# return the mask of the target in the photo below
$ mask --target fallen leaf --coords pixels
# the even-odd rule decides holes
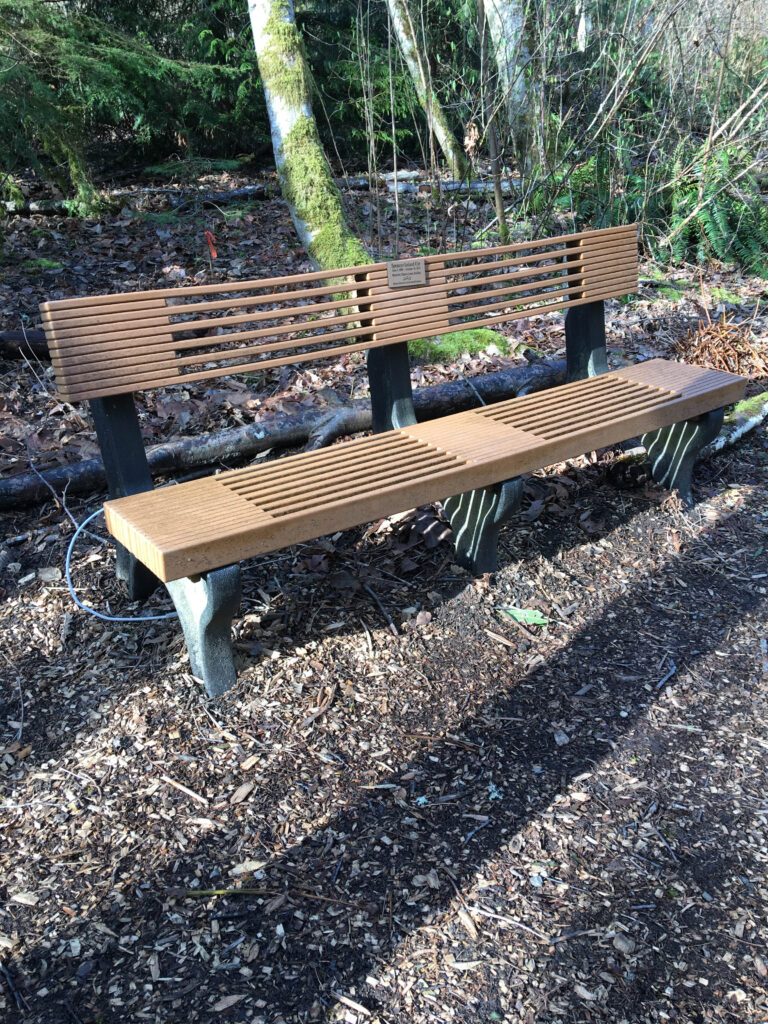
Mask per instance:
[[[237,1004],[248,996],[245,994],[231,994],[221,998],[214,1004],[213,1009],[214,1011],[221,1012]]]
[[[251,860],[246,860],[234,866],[229,872],[230,876],[237,877],[250,872],[258,871],[266,865],[267,861]]]
[[[540,612],[535,609],[527,608],[519,608],[511,606],[501,606],[496,608],[503,618],[507,618],[526,625],[546,625],[550,620]]]
[[[244,801],[254,788],[255,783],[249,781],[242,784],[235,790],[230,799],[230,805],[236,805],[241,803]]]

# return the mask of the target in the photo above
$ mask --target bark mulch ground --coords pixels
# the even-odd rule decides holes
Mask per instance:
[[[764,433],[703,467],[698,508],[686,514],[661,493],[615,492],[588,460],[536,481],[542,513],[506,531],[501,570],[491,578],[469,581],[452,567],[448,544],[410,546],[408,523],[385,523],[371,537],[358,530],[247,566],[243,617],[237,623],[241,682],[219,705],[204,700],[173,622],[107,624],[73,611],[57,570],[68,531],[60,514],[49,509],[50,533],[23,548],[23,567],[3,606],[3,809],[0,1003],[7,1021],[554,1021],[742,1021],[768,1018],[766,991],[766,638],[768,445]],[[130,612],[113,581],[111,553],[86,538],[74,575],[83,595],[116,612]],[[550,621],[542,628],[500,617],[498,607],[537,609]]]
[[[246,564],[242,614],[236,623],[240,683],[219,703],[205,700],[173,621],[105,623],[73,608],[60,570],[73,527],[59,504],[5,518],[4,537],[18,537],[0,576],[0,771],[0,1018],[10,1024],[218,1021],[270,1024],[317,1021],[375,1022],[755,1022],[768,1020],[766,718],[768,690],[768,436],[763,428],[700,467],[693,511],[653,486],[617,491],[607,479],[612,453],[592,454],[530,478],[524,509],[504,534],[500,570],[472,581],[453,565],[443,523],[429,509],[285,550]],[[82,600],[119,616],[169,610],[160,594],[145,607],[129,606],[115,582],[112,548],[84,536],[73,558],[73,579]],[[17,374],[14,423],[31,423],[49,448],[89,434],[63,409],[69,433],[49,436],[50,394],[6,363],[4,380]],[[536,611],[543,625],[520,622],[499,609]],[[640,343],[642,325],[623,332],[627,350]],[[94,506],[69,503],[77,521]]]

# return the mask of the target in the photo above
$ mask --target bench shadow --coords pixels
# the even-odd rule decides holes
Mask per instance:
[[[243,602],[234,623],[239,670],[245,672],[273,649],[282,655],[318,636],[318,630],[342,614],[345,618],[335,636],[361,636],[364,621],[370,629],[402,624],[401,608],[411,605],[434,612],[446,603],[451,604],[473,581],[469,575],[455,577],[450,540],[430,549],[418,540],[413,547],[406,536],[393,536],[381,545],[366,537],[368,527],[344,531],[324,573],[288,571],[292,563],[304,566],[327,556],[328,542],[300,544],[287,555],[277,554],[243,564]],[[48,656],[38,647],[20,667],[10,662],[10,674],[47,681],[37,700],[24,709],[24,745],[33,747],[27,765],[57,757],[71,745],[74,730],[55,728],[77,702],[82,728],[88,729],[89,716],[128,696],[154,674],[166,670],[169,656],[186,661],[184,642],[177,621],[136,627],[96,622],[81,616],[75,620],[75,633],[60,654]],[[499,548],[499,570],[514,564],[523,575],[538,558],[552,560],[577,548],[595,544],[659,503],[659,490],[650,501],[637,489],[617,489],[609,480],[606,464],[570,468],[567,475],[527,477],[522,510],[503,528]],[[86,627],[105,632],[104,648],[120,662],[120,671],[111,673],[105,683],[92,669],[86,669],[87,685],[62,686],[56,666],[78,646],[79,629]],[[125,597],[110,560],[95,583],[104,608],[140,617],[154,610],[144,603],[125,609]],[[267,622],[285,624],[279,631],[253,637],[245,624],[246,613],[261,602],[264,585],[280,596],[282,604],[266,611]],[[19,718],[18,686],[8,685],[0,693],[0,714],[11,720]],[[708,460],[697,468],[702,493],[706,493],[720,475],[716,460]],[[299,621],[295,610],[305,604],[308,589],[328,614]],[[413,576],[402,576],[396,571],[404,557],[414,562]],[[668,525],[660,518],[658,529],[663,533]],[[641,528],[637,540],[644,543],[647,537]],[[533,519],[529,510],[540,507]]]
[[[34,999],[44,953],[34,949],[13,968],[24,980],[30,1011],[51,1022],[62,1009],[84,1022],[129,1020],[134,1009],[151,1004],[169,1021],[189,1019],[189,1001],[205,995],[207,1014],[215,1000],[234,992],[247,992],[246,1001],[215,1015],[218,1020],[268,1019],[325,1020],[339,994],[354,992],[353,999],[371,1009],[397,1009],[391,992],[370,985],[365,978],[382,970],[403,941],[434,921],[471,882],[488,858],[506,857],[513,839],[630,733],[640,748],[656,743],[643,717],[658,698],[659,650],[677,647],[677,617],[659,607],[659,596],[681,585],[697,593],[697,616],[686,621],[687,647],[674,650],[678,681],[715,650],[724,633],[746,615],[768,608],[768,598],[720,576],[717,581],[694,564],[703,544],[697,541],[604,608],[599,626],[586,622],[559,651],[526,675],[510,660],[496,668],[494,696],[467,715],[449,739],[422,744],[407,766],[368,789],[314,833],[269,862],[250,884],[266,895],[224,897],[212,902],[187,898],[177,887],[184,876],[184,853],[172,852],[163,864],[134,865],[143,885],[123,888],[121,898],[103,906],[102,923],[116,935],[103,941],[99,959],[63,982],[49,978],[46,998]],[[678,829],[676,861],[661,847],[649,861],[649,881],[666,885],[676,877],[692,887],[703,870],[715,922],[729,919],[716,903],[738,861],[741,875],[749,874],[750,855],[737,841],[721,843],[716,864],[702,864],[694,824]],[[105,1001],[126,920],[141,947],[160,950],[161,976],[174,976],[120,1008],[109,1009]],[[667,982],[665,947],[645,958],[642,972],[619,971],[601,1009],[624,1014],[629,1006],[658,998]],[[206,960],[174,957],[168,937],[208,932],[216,920],[217,953],[230,968],[213,972]],[[194,864],[201,872],[201,883],[226,876],[233,854],[217,835],[202,834],[195,844]],[[444,647],[421,665],[427,677],[440,678],[446,645],[459,664],[479,648],[470,636],[446,629]],[[561,919],[560,930],[591,930],[617,911],[594,892],[585,908]],[[454,947],[443,946],[440,954],[471,960],[471,941],[457,924]],[[254,951],[251,981],[240,979],[240,947]],[[568,720],[569,740],[562,747],[553,742],[553,721]],[[553,972],[566,954],[564,942],[547,953]],[[489,990],[487,1007],[473,1010],[475,1020],[489,1020],[495,992]],[[576,864],[556,869],[562,882],[573,881]],[[651,917],[643,924],[660,942],[663,929]],[[435,613],[438,624],[454,610],[449,602]],[[695,994],[699,1007],[715,997],[705,991]],[[592,943],[588,938],[578,951],[588,961]],[[751,529],[748,517],[739,517],[745,538]],[[631,659],[632,672],[615,669]],[[655,640],[646,632],[651,613]],[[477,813],[489,820],[478,829]],[[747,674],[747,664],[731,667]],[[33,1019],[27,1014],[8,1021]]]
[[[245,613],[261,586],[279,594],[284,606],[266,610],[267,623],[281,622],[272,642],[259,634],[249,645],[248,629],[240,630],[241,668],[245,670],[258,659],[262,646],[283,651],[312,639],[312,630],[291,610],[306,604],[306,593],[312,591],[314,605],[324,605],[327,615],[318,617],[320,630],[341,616],[349,616],[333,630],[336,636],[360,635],[362,616],[370,629],[403,625],[402,608],[410,606],[433,613],[440,605],[456,598],[474,579],[455,567],[448,524],[427,507],[425,518],[433,520],[424,533],[448,532],[449,539],[432,548],[425,540],[419,520],[377,545],[365,527],[344,531],[336,547],[324,541],[301,545],[302,555],[294,558],[293,571],[284,570],[291,557],[279,560],[274,570],[270,558],[243,564]],[[631,522],[649,508],[656,508],[668,493],[652,483],[648,474],[639,474],[640,481],[651,485],[646,495],[639,485],[616,487],[610,477],[610,464],[601,463],[569,470],[566,474],[527,477],[522,508],[502,530],[499,545],[499,572],[514,564],[522,576],[536,560],[554,560],[577,548],[589,548]],[[716,486],[717,466],[699,466],[700,494]],[[665,534],[669,524],[662,516],[653,529]],[[636,532],[640,544],[648,541],[645,523]],[[312,571],[313,562],[320,562],[322,571]],[[316,606],[311,623],[318,625]]]

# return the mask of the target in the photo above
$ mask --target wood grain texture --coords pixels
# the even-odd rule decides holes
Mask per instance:
[[[276,461],[105,503],[108,530],[165,582],[255,556],[455,494],[483,487],[639,434],[685,420],[739,400],[744,394],[745,379],[727,373],[656,360],[516,399]]]
[[[489,248],[424,257],[426,283],[412,287],[389,288],[386,263],[260,280],[63,300],[41,304],[41,313],[61,397],[73,401],[334,357],[382,345],[479,326],[492,326],[538,312],[547,312],[623,294],[637,288],[637,243],[634,225]]]

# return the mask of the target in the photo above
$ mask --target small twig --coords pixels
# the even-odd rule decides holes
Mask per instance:
[[[571,932],[565,934],[551,939],[550,941],[552,945],[554,945],[574,938],[586,936],[594,936],[602,934],[596,929],[584,929]]]
[[[296,890],[295,893],[275,891],[257,888],[234,888],[232,889],[212,889],[208,890],[194,889],[184,890],[184,896],[189,897],[199,897],[210,898],[224,896],[260,896],[293,895],[303,898],[337,905],[341,905],[361,910],[366,909],[364,905],[340,899],[325,897],[303,890]]]
[[[391,617],[382,604],[378,597],[368,584],[364,584],[363,588],[373,599],[387,622],[390,629],[394,636],[400,635]]]
[[[486,634],[498,642],[508,647],[513,648],[517,645],[501,634],[487,628],[485,628]]]
[[[56,503],[65,513],[76,530],[80,524],[79,524],[69,509],[66,503],[66,486],[60,497],[56,491],[35,466],[33,461],[28,437],[25,437],[25,443],[27,456],[30,467],[34,473],[51,493]],[[91,538],[103,544],[109,543],[106,539],[99,536],[87,530],[81,531]]]
[[[10,991],[19,1010],[25,1009],[25,1001],[17,989],[10,974],[4,964],[0,961],[0,972],[5,980]]]
[[[333,993],[333,998],[357,1013],[366,1016],[370,1016],[371,1012],[365,1007],[351,999],[341,994]]]
[[[208,799],[198,794],[192,790],[168,776],[164,774],[160,777],[165,782],[204,806],[208,806],[209,802]]]
[[[535,641],[539,638],[521,622],[513,616],[509,615],[504,617],[504,622],[510,621],[525,635],[527,639]]]
[[[466,377],[460,370],[459,372],[462,379],[468,386],[471,389],[482,406],[486,406],[487,404],[483,398],[470,378]]]
[[[476,905],[470,908],[473,912],[477,913],[485,917],[496,920],[533,935],[545,943],[551,944],[553,941],[550,937],[539,931],[524,924],[509,916],[497,914]]]
[[[674,662],[670,662],[670,668],[656,685],[656,688],[659,689],[675,674],[676,670],[676,666]]]
[[[343,854],[339,859],[334,874],[332,882],[334,884],[336,883],[343,861]]]
[[[679,862],[679,859],[673,850],[668,842],[657,827],[653,827],[653,831],[661,841],[668,851],[672,857],[675,862]]]
[[[8,546],[20,544],[32,539],[52,532],[51,526],[46,526],[4,539],[4,544]]]
[[[337,684],[334,683],[325,701],[303,720],[298,727],[299,730],[303,730],[309,726],[328,709],[334,699],[337,689]]]
[[[83,1024],[82,1018],[76,1013],[70,1001],[65,1004],[65,1008],[70,1019],[74,1024]]]
[[[369,655],[372,659],[374,656],[374,651],[372,637],[370,631],[368,627],[362,618],[358,617],[361,625],[365,633],[368,647]]]
[[[19,695],[20,708],[19,713],[19,722],[15,737],[16,741],[20,743],[23,733],[25,709],[21,677],[20,674],[17,678],[17,684]]]
[[[492,819],[488,818],[489,819],[479,825],[468,833],[464,839],[464,843],[466,843],[478,832],[486,827],[491,823]]]

